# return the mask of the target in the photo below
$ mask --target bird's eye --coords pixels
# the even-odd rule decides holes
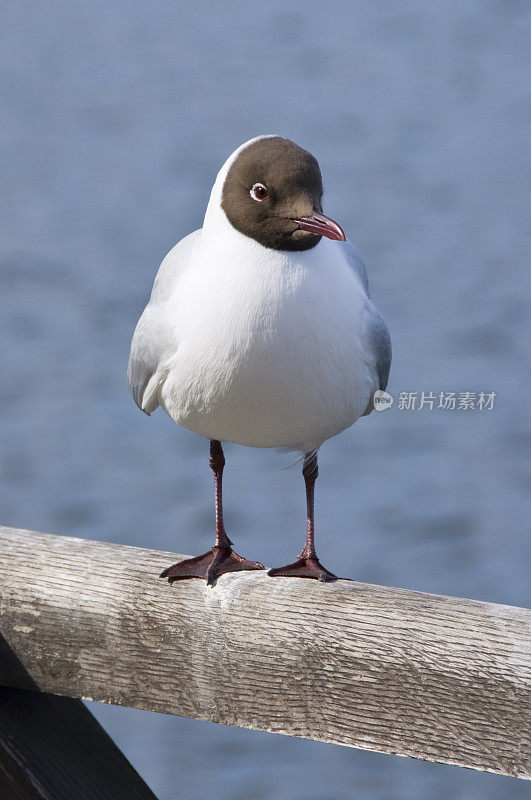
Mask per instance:
[[[255,183],[250,190],[250,194],[253,199],[259,202],[261,202],[268,197],[269,193],[268,189],[263,184],[259,183]]]

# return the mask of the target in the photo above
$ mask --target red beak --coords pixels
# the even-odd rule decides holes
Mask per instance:
[[[341,227],[332,219],[317,211],[314,211],[310,216],[294,220],[298,225],[300,229],[306,230],[319,235],[325,236],[333,240],[346,241],[345,235]]]

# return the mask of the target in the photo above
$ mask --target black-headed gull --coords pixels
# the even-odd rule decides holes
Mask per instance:
[[[307,497],[307,534],[304,548],[296,562],[269,571],[268,575],[314,578],[325,581],[336,577],[320,564],[314,546],[314,486],[317,475],[317,451],[324,441],[340,433],[373,409],[373,392],[386,389],[391,359],[390,337],[384,321],[370,298],[364,263],[337,223],[322,214],[322,179],[317,159],[293,142],[278,136],[260,136],[241,145],[225,162],[214,183],[202,228],[185,237],[166,256],[155,279],[151,297],[137,325],[132,341],[128,372],[129,385],[136,404],[149,415],[160,405],[175,422],[210,440],[210,463],[215,479],[216,537],[211,551],[173,565],[161,574],[171,582],[187,578],[204,578],[210,586],[225,572],[265,568],[234,553],[224,528],[222,506],[223,440],[253,447],[290,449],[304,454],[303,472]]]

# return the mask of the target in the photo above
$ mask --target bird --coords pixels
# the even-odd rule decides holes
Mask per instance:
[[[317,453],[322,444],[374,410],[374,393],[386,390],[391,362],[391,341],[387,326],[370,296],[365,264],[339,224],[322,212],[323,182],[317,158],[296,143],[279,135],[259,135],[242,144],[226,159],[213,184],[202,227],[183,238],[164,258],[155,279],[151,295],[134,331],[128,367],[128,382],[135,404],[149,416],[159,405],[173,421],[209,440],[215,493],[215,542],[207,553],[172,564],[160,574],[170,582],[201,577],[212,587],[223,573],[265,569],[261,563],[237,555],[223,525],[222,478],[225,462],[222,442],[301,453],[307,501],[307,527],[303,550],[294,562],[268,570],[269,577],[293,577],[332,581],[337,577],[320,563],[315,549],[314,490],[318,472]]]

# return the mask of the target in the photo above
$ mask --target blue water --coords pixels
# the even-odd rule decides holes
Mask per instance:
[[[1,35],[3,189],[0,210],[1,349],[0,484],[2,524],[190,553],[204,552],[212,536],[211,480],[206,443],[157,412],[150,420],[136,410],[124,384],[129,341],[161,258],[178,239],[199,225],[217,168],[239,143],[261,132],[276,132],[293,139],[317,155],[325,178],[325,211],[340,222],[366,258],[374,297],[391,328],[394,347],[390,392],[496,392],[493,411],[391,410],[372,415],[322,448],[317,498],[318,548],[326,566],[358,580],[529,606],[529,393],[530,30],[531,5],[517,0],[427,3],[420,0],[311,2],[148,3],[44,0],[5,7]],[[529,796],[524,783],[485,774],[192,721],[90,704],[95,714],[161,798],[240,800],[513,800]],[[227,446],[226,482],[227,529],[242,553],[272,566],[287,562],[299,551],[304,530],[303,488],[298,468],[288,469],[293,457]]]

